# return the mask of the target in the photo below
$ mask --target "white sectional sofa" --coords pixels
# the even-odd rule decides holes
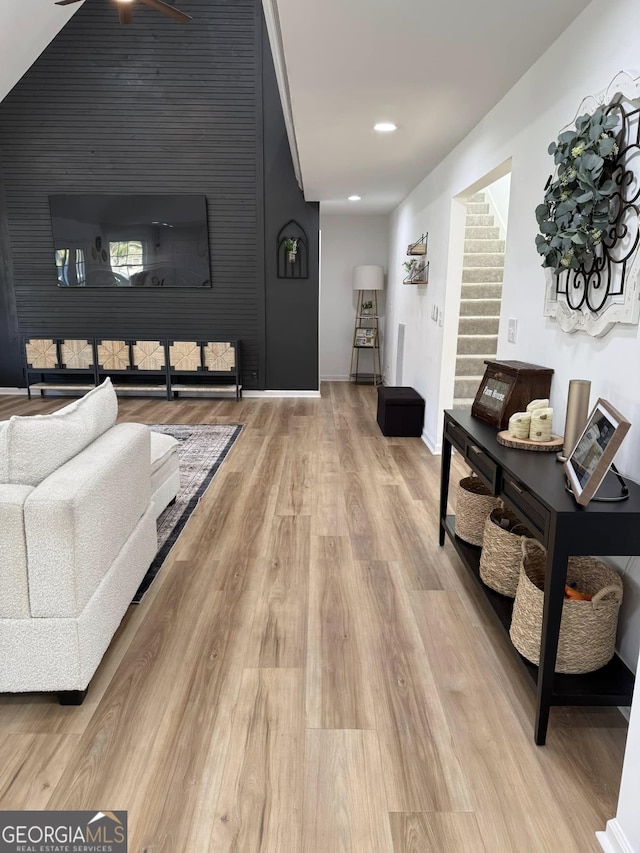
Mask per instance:
[[[0,425],[0,692],[56,691],[66,703],[79,703],[157,549],[156,516],[176,494],[179,478],[174,438],[154,434],[155,505],[152,501],[150,431],[146,425],[127,423],[116,425],[117,400],[109,379],[79,400],[50,415],[12,418]]]

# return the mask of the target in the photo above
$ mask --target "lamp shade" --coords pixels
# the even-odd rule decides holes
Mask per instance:
[[[353,290],[384,290],[384,267],[376,265],[362,265],[353,267]]]

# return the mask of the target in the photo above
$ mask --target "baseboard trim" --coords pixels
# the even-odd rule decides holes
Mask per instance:
[[[325,375],[320,377],[321,381],[332,382],[349,382],[350,380],[349,375]]]
[[[605,853],[634,853],[634,849],[627,839],[616,818],[607,821],[605,832],[596,832],[596,837]]]
[[[430,436],[426,431],[422,433],[421,438],[423,442],[429,450],[433,455],[441,455],[442,449],[442,445],[434,440],[432,436]]]
[[[281,398],[287,397],[314,398],[320,398],[321,394],[319,390],[275,390],[259,391],[243,390],[243,397]],[[0,388],[0,395],[12,395],[27,396],[27,388],[10,388]]]
[[[264,391],[243,391],[243,398],[246,397],[267,399],[284,398],[320,398],[321,394],[319,390],[266,390]]]

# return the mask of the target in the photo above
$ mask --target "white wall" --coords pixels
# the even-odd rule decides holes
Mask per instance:
[[[636,684],[626,747],[616,818],[607,822],[606,832],[597,834],[601,845],[607,853],[638,853],[640,849],[640,811],[638,807],[640,800],[640,686]]]
[[[3,0],[0,4],[1,19],[0,30],[0,100],[4,98],[66,23],[80,7],[81,3],[64,7],[56,6],[52,0]],[[112,14],[117,15],[117,9]]]
[[[505,239],[508,226],[508,221],[510,194],[511,175],[510,172],[486,187],[484,191],[493,208],[498,220],[496,223],[500,229],[500,239]]]
[[[328,215],[321,212],[320,220],[321,236],[320,353],[320,375],[322,380],[348,380],[350,367],[356,306],[356,295],[352,288],[352,274],[354,266],[368,264],[383,266],[386,270],[388,251],[389,217],[380,215]],[[381,336],[384,347],[384,311],[385,293],[378,293],[378,308],[382,317]]]
[[[638,327],[617,329],[598,341],[581,332],[571,336],[560,331],[555,321],[542,317],[546,281],[534,243],[537,228],[534,211],[542,199],[545,183],[554,166],[546,147],[573,118],[583,98],[604,88],[621,68],[640,74],[640,27],[636,0],[613,0],[605,4],[595,0],[482,121],[392,214],[387,309],[387,362],[395,351],[394,331],[400,321],[406,324],[405,383],[413,386],[426,398],[425,439],[430,447],[439,449],[443,408],[451,404],[459,291],[457,230],[450,225],[460,218],[456,197],[487,184],[486,176],[511,157],[511,191],[498,356],[546,365],[555,369],[551,395],[558,433],[563,429],[568,383],[573,377],[592,380],[592,403],[599,395],[609,400],[634,424],[616,459],[619,468],[634,480],[640,480],[640,349]],[[620,561],[625,576],[625,599],[620,622],[619,649],[629,666],[636,666],[640,641],[640,559]],[[430,282],[427,288],[402,287],[401,268],[407,244],[426,229],[429,233]],[[514,345],[505,340],[509,317],[518,319],[518,340]],[[430,319],[432,305],[445,309],[443,326]],[[441,385],[441,372],[448,377]]]

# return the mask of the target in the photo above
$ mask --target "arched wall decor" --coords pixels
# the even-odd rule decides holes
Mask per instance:
[[[309,278],[308,237],[306,232],[300,224],[292,219],[287,222],[280,231],[277,238],[277,260],[278,278],[305,279]],[[290,248],[295,244],[295,249]]]
[[[611,199],[611,221],[602,238],[600,249],[589,269],[582,267],[557,274],[551,269],[545,269],[546,283],[544,315],[555,318],[564,332],[584,331],[594,337],[603,337],[618,323],[637,325],[640,315],[638,280],[640,265],[640,78],[626,71],[620,71],[605,90],[583,100],[575,116],[591,114],[599,107],[605,107],[607,113],[618,114],[621,124],[617,137],[619,150],[617,164],[612,176],[617,187]],[[573,123],[563,129],[573,128]]]

